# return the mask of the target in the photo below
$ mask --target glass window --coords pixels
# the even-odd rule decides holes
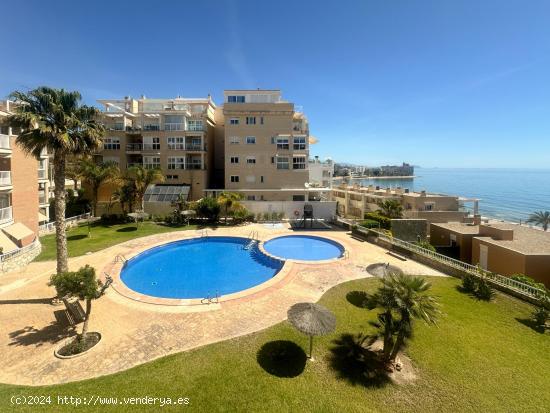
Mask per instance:
[[[306,158],[304,157],[293,157],[293,169],[306,169]]]
[[[305,195],[293,195],[293,201],[305,201]]]
[[[252,183],[256,182],[256,180],[255,176],[246,176],[246,182],[248,183]]]
[[[230,144],[239,144],[240,142],[240,137],[230,137]]]
[[[230,163],[233,164],[238,164],[239,162],[239,158],[238,156],[234,156],[230,158]]]
[[[105,150],[119,150],[120,148],[120,138],[116,137],[111,137],[113,138],[104,138],[104,141],[103,146]]]
[[[202,131],[203,129],[203,121],[201,120],[192,119],[188,120],[188,130],[191,131]]]
[[[228,103],[245,103],[245,96],[228,96]]]
[[[304,137],[294,137],[293,140],[293,149],[296,150],[305,150],[306,148],[306,138]]]
[[[256,158],[254,157],[247,157],[246,163],[249,164],[256,164]]]
[[[256,123],[256,117],[246,117],[246,124],[249,125],[255,125]]]
[[[233,125],[238,125],[239,123],[239,118],[231,118],[230,120],[230,124]]]
[[[238,183],[239,181],[239,176],[235,175],[231,175],[230,177],[230,181],[233,183]]]
[[[289,169],[289,158],[287,157],[278,157],[276,158],[277,164],[277,169]]]
[[[288,138],[278,137],[277,140],[277,149],[286,150],[290,149],[289,148],[289,140]]]
[[[251,136],[247,136],[249,137],[246,137],[246,144],[255,144],[256,142],[256,137]]]
[[[255,201],[256,198],[255,195],[247,195],[247,200],[250,201]]]
[[[168,149],[173,150],[184,150],[185,148],[185,138],[183,137],[170,137],[167,139],[168,145]]]
[[[160,157],[154,156],[144,156],[143,159],[143,164],[144,168],[151,169],[160,169]]]
[[[183,157],[168,157],[168,169],[171,170],[180,169],[184,169],[185,165],[185,158]]]
[[[148,150],[160,150],[160,138],[156,137],[145,137],[143,138],[144,140],[143,149]]]

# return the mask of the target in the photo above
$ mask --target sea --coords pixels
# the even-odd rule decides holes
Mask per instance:
[[[550,210],[550,169],[499,169],[425,168],[415,167],[415,178],[394,178],[353,180],[353,182],[360,182],[365,186],[371,184],[383,187],[401,187],[416,191],[426,190],[428,192],[446,194],[480,199],[479,205],[480,213],[486,217],[513,222],[524,222],[532,212],[542,210]],[[471,210],[472,203],[465,203],[465,208]]]

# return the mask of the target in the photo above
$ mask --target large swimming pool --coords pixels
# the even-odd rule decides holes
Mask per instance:
[[[191,299],[219,296],[233,293],[256,286],[272,278],[283,267],[283,262],[269,257],[260,251],[256,242],[251,243],[249,239],[236,237],[220,237],[216,236],[179,241],[159,246],[146,251],[127,261],[121,272],[120,278],[130,289],[146,295],[164,298]]]
[[[264,243],[264,247],[265,251],[274,256],[285,259],[291,259],[307,261],[315,261],[332,259],[342,257],[344,250],[343,246],[336,242],[326,238],[306,235],[291,235],[274,238]]]

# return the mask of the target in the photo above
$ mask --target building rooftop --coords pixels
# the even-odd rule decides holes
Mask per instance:
[[[429,225],[449,230],[460,234],[467,235],[475,235],[479,234],[479,225],[473,225],[465,223],[457,222],[450,222],[446,223],[432,223]]]
[[[497,240],[487,236],[483,236],[475,237],[485,241],[486,242],[516,251],[525,254],[550,254],[550,232],[548,232],[519,225],[520,224],[504,223],[494,223],[490,224],[484,224],[485,226],[505,230],[513,230],[513,240]]]

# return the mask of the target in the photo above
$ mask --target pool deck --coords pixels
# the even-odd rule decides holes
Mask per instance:
[[[122,371],[163,356],[262,330],[286,319],[287,309],[293,304],[304,301],[315,302],[330,288],[343,282],[371,276],[364,270],[367,265],[378,262],[388,262],[399,267],[406,273],[442,276],[439,272],[410,260],[402,261],[388,254],[386,250],[369,243],[352,239],[347,232],[338,230],[292,231],[288,227],[270,228],[258,223],[239,227],[208,229],[209,235],[230,236],[248,236],[253,229],[262,241],[281,235],[313,235],[329,238],[342,244],[348,253],[346,258],[320,263],[287,262],[275,282],[262,284],[219,303],[195,305],[166,305],[162,303],[148,303],[125,296],[120,290],[124,287],[110,288],[105,296],[94,302],[89,331],[100,331],[103,338],[96,348],[77,358],[62,360],[55,357],[52,353],[72,331],[57,321],[65,307],[50,305],[55,290],[45,284],[55,269],[55,262],[36,262],[21,271],[0,276],[0,354],[3,366],[0,372],[0,382],[30,385],[46,385],[86,379]],[[69,259],[71,271],[87,264],[94,266],[98,271],[116,271],[113,258],[119,253],[128,258],[148,248],[175,240],[200,236],[197,231],[182,231],[149,236],[128,241],[95,253]]]

